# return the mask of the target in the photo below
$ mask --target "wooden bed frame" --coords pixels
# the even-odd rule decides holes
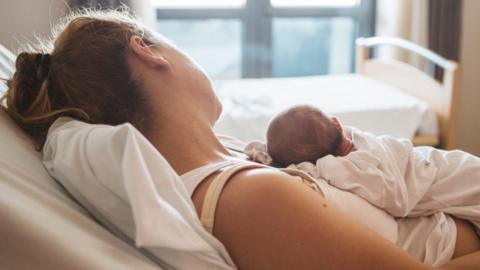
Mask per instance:
[[[458,100],[460,88],[460,70],[459,66],[456,62],[448,60],[433,52],[418,45],[399,38],[379,37],[373,37],[371,38],[360,38],[356,40],[357,53],[356,70],[357,73],[381,81],[401,90],[422,100],[428,103],[431,109],[436,113],[439,124],[439,132],[438,136],[434,135],[428,136],[417,136],[413,139],[414,145],[425,145],[436,146],[445,149],[450,149],[455,148],[456,144],[457,114]],[[370,51],[372,47],[386,45],[401,48],[421,56],[440,67],[444,70],[443,81],[439,82],[422,71],[408,64],[395,60],[371,59]]]

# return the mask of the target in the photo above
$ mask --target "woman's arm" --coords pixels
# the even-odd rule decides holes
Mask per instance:
[[[473,253],[459,257],[441,266],[439,269],[446,270],[476,270],[480,268],[480,251],[478,251]]]
[[[260,169],[241,172],[228,182],[219,201],[214,230],[214,234],[226,247],[239,269],[342,269],[402,269],[434,269],[420,263],[403,251],[363,226],[358,224],[342,212],[334,208],[321,196],[300,184],[289,180],[290,176],[274,170],[266,169]]]

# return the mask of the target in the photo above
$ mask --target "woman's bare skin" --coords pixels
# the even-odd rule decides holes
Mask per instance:
[[[457,235],[454,254],[453,253],[452,259],[454,259],[473,252],[480,250],[480,240],[478,236],[475,231],[474,227],[467,221],[453,217],[456,225],[457,231]]]
[[[382,238],[333,207],[321,196],[302,185],[289,180],[289,175],[271,169],[254,169],[236,174],[226,185],[219,202],[214,230],[214,234],[226,247],[239,269],[377,269],[381,265],[383,269],[434,269],[421,263]],[[457,229],[457,241],[453,258],[458,258],[464,255],[480,250],[480,241],[469,223],[455,218]],[[204,195],[215,174],[206,179],[193,194],[193,202],[200,215]],[[471,264],[478,256],[464,262],[459,259],[461,268],[455,268],[456,260],[452,261],[452,268],[446,264],[444,269],[478,269],[478,264]],[[349,259],[342,258],[341,254],[348,254]],[[380,258],[379,253],[386,254]]]

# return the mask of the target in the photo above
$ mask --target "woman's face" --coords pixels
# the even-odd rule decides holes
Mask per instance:
[[[169,63],[169,72],[168,76],[171,76],[172,80],[175,84],[175,91],[180,91],[179,95],[183,100],[181,101],[184,106],[190,106],[194,108],[198,108],[199,112],[206,114],[212,127],[220,115],[222,110],[222,106],[214,92],[211,81],[208,77],[203,69],[191,58],[174,45],[174,43],[158,33],[156,37],[160,46],[154,46],[153,50],[157,50]]]

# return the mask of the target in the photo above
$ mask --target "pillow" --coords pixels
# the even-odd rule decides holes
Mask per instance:
[[[68,190],[70,194],[106,227],[120,238],[133,239],[138,247],[142,247],[170,269],[236,269],[233,261],[221,242],[205,230],[200,221],[191,198],[191,194],[175,171],[157,149],[135,128],[129,123],[114,126],[99,124],[91,124],[60,116],[50,128],[47,140],[43,149],[42,161],[49,173]]]
[[[99,225],[77,204],[68,197],[62,188],[47,173],[41,162],[39,153],[34,150],[31,140],[16,126],[4,112],[0,111],[0,214],[0,269],[145,269],[152,270],[161,268],[136,249],[116,237]]]
[[[14,71],[15,55],[12,53],[7,49],[1,45],[0,46],[0,96],[2,96],[7,87],[4,80],[10,78]]]

